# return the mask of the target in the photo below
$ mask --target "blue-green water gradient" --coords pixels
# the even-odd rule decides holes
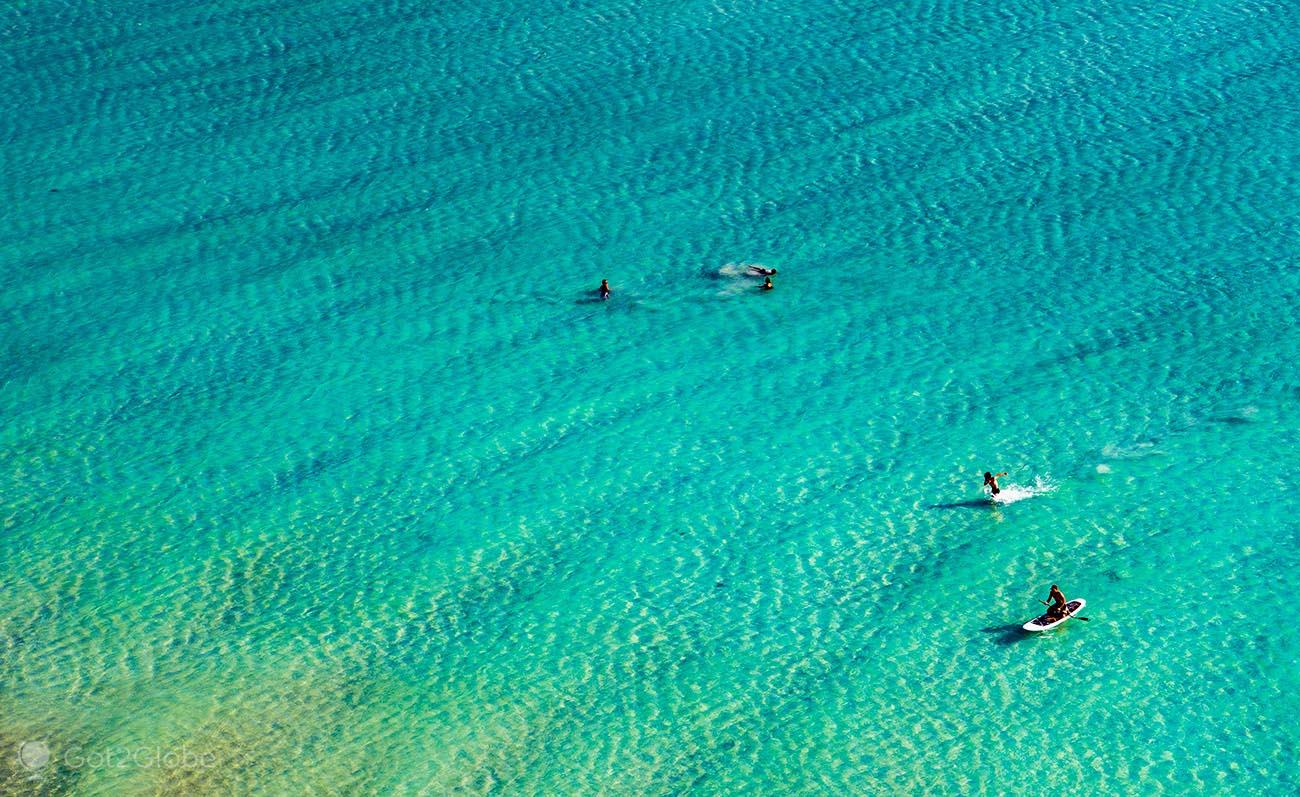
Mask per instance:
[[[114,2],[17,0],[0,17],[0,791],[18,794],[1279,794],[1300,792],[1300,635],[1290,617],[1300,584],[1296,451],[1300,440],[1300,101],[1300,6],[1287,2],[773,3],[736,0]],[[1087,618],[1038,637],[1020,633],[1053,583],[1088,601]],[[1028,499],[993,507],[978,490],[985,469]],[[111,752],[191,752],[193,759],[107,765]],[[779,269],[768,294],[744,270],[749,263]],[[32,767],[32,741],[51,755]]]

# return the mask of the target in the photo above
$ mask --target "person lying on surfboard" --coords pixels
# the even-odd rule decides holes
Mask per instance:
[[[777,269],[751,265],[752,266],[748,266],[748,272],[754,276],[770,276],[778,274]]]
[[[1047,614],[1054,619],[1059,619],[1065,616],[1067,602],[1065,597],[1056,584],[1052,584],[1050,589],[1049,598],[1051,602],[1039,600],[1043,604],[1049,606]]]
[[[995,496],[1000,493],[1000,488],[997,482],[997,478],[1008,475],[1007,471],[994,474],[991,472],[985,472],[984,477],[984,482],[983,486],[990,488],[991,494]]]

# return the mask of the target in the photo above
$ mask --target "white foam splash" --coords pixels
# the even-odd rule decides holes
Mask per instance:
[[[1058,487],[1049,480],[1042,477],[1035,477],[1034,485],[1028,485],[1006,484],[998,494],[990,497],[993,502],[1001,504],[1010,504],[1036,496],[1054,492]]]

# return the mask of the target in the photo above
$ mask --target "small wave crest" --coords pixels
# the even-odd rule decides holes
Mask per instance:
[[[1125,446],[1114,444],[1109,444],[1103,447],[1102,454],[1106,459],[1137,459],[1152,456],[1157,456],[1162,454],[1154,442],[1140,442]]]

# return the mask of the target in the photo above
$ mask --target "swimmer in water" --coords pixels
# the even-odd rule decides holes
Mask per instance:
[[[770,276],[765,279],[764,284],[760,288],[760,290],[767,291],[773,290],[774,286]]]
[[[1001,491],[996,478],[1008,475],[1007,472],[1001,472],[996,475],[990,472],[985,472],[984,477],[984,482],[983,486],[991,488],[991,495],[997,496]]]
[[[1067,603],[1066,598],[1060,590],[1057,585],[1053,584],[1050,589],[1049,596],[1051,602],[1039,600],[1040,602],[1049,607],[1047,615],[1055,619],[1059,619],[1065,616]]]
[[[598,290],[601,300],[608,300],[612,292],[608,284],[607,279],[602,279],[601,284]]]
[[[748,269],[749,274],[755,276],[770,276],[778,274],[777,269],[773,268],[769,269],[764,267],[750,265]]]

